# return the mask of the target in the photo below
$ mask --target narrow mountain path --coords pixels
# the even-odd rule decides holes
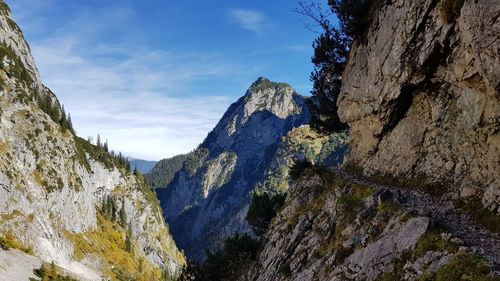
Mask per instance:
[[[338,174],[347,179],[358,184],[369,186],[377,190],[381,190],[386,189],[395,191],[400,195],[401,205],[404,209],[421,210],[436,221],[455,237],[464,241],[465,246],[488,261],[492,267],[493,272],[500,274],[500,234],[492,232],[486,229],[464,212],[454,207],[451,201],[436,197],[417,190],[406,189],[401,187],[382,185],[372,182],[367,179],[353,175],[340,168],[330,168],[334,173]]]

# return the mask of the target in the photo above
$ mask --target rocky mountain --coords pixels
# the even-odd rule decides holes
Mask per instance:
[[[160,280],[164,274],[173,275],[185,263],[183,254],[178,250],[163,219],[161,210],[154,194],[142,178],[126,170],[117,157],[111,155],[101,147],[95,146],[76,136],[72,128],[71,123],[54,94],[43,85],[29,48],[20,29],[12,19],[8,6],[0,0],[0,247],[0,280],[27,280],[42,263],[52,263],[63,272],[78,280],[99,280],[103,278],[144,280]]]
[[[129,157],[128,159],[131,164],[131,168],[132,170],[137,169],[140,173],[145,174],[146,174],[151,171],[154,167],[156,165],[157,161],[152,161],[140,159],[133,158]]]
[[[338,155],[329,157],[332,150],[345,144],[347,137],[345,132],[333,138],[309,135],[309,113],[305,99],[296,93],[288,84],[276,83],[264,78],[260,78],[253,83],[244,96],[232,104],[214,129],[197,149],[188,155],[183,165],[166,187],[156,190],[167,220],[171,227],[172,233],[178,244],[190,258],[199,259],[203,257],[206,249],[213,249],[222,243],[225,238],[235,233],[252,233],[245,219],[251,192],[257,189],[274,191],[288,188],[288,168],[295,160],[307,158],[314,161],[322,161],[328,159],[334,162],[342,162],[345,148],[339,149]],[[329,150],[322,150],[324,143],[330,143]]]
[[[263,237],[255,260],[241,280],[500,280],[500,218],[499,213],[500,137],[500,78],[499,74],[500,64],[500,3],[496,1],[474,1],[428,0],[424,1],[379,1],[367,32],[353,43],[338,103],[340,118],[350,126],[349,148],[346,164],[339,168],[310,168],[290,187],[284,206]]]

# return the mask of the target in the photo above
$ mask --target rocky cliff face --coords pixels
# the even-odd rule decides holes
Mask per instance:
[[[251,192],[257,188],[271,190],[284,189],[288,188],[288,165],[297,159],[308,158],[312,160],[330,155],[326,150],[322,151],[322,145],[330,141],[332,149],[345,144],[346,134],[339,134],[335,140],[325,137],[306,136],[299,132],[309,131],[308,126],[298,127],[309,122],[309,113],[304,99],[289,86],[282,83],[275,83],[260,77],[249,89],[246,94],[229,108],[213,131],[208,136],[198,149],[188,155],[183,167],[175,176],[167,188],[156,190],[166,217],[172,228],[172,232],[179,246],[185,250],[188,257],[198,259],[203,257],[205,249],[214,249],[227,237],[235,233],[250,233],[251,230],[245,219]],[[329,158],[338,162],[342,160],[344,148],[337,155]],[[303,152],[303,147],[310,147],[306,156]]]
[[[344,76],[342,91],[338,102],[340,118],[349,124],[351,132],[349,161],[361,166],[367,174],[381,173],[401,177],[425,177],[431,180],[454,183],[449,185],[453,197],[464,196],[475,196],[482,200],[484,206],[500,214],[500,64],[500,22],[498,1],[477,1],[427,0],[423,1],[391,1],[382,7],[369,29],[365,41],[354,44]]]
[[[280,84],[261,78],[252,85],[245,95],[230,107],[214,129],[196,151],[190,154],[184,164],[184,168],[177,173],[167,188],[156,190],[167,220],[171,226],[172,232],[180,247],[185,250],[188,257],[199,258],[203,256],[205,249],[212,249],[226,237],[236,232],[251,232],[245,221],[246,210],[250,193],[258,182],[263,178],[264,172],[275,153],[280,139],[291,129],[307,122],[309,113],[303,99],[291,88],[285,84]]]
[[[262,239],[262,248],[249,270],[239,280],[376,280],[460,280],[465,276],[471,280],[499,280],[490,273],[491,267],[498,272],[500,268],[500,246],[498,234],[492,233],[480,227],[466,215],[454,209],[452,204],[432,197],[420,192],[379,185],[351,177],[340,170],[313,169],[291,186],[283,209],[273,221],[269,230]]]
[[[343,79],[343,86],[338,102],[340,118],[350,125],[348,164],[341,169],[311,169],[290,187],[284,206],[262,239],[262,245],[257,258],[241,280],[499,280],[500,254],[499,217],[494,214],[499,212],[500,136],[499,126],[500,108],[500,48],[500,3],[496,1],[475,1],[427,0],[423,1],[383,1],[365,37],[354,43]],[[476,202],[480,199],[493,213],[480,208],[481,203],[463,211],[458,197],[467,197]],[[492,221],[485,225],[485,217]]]
[[[9,9],[4,2],[0,1],[0,210],[0,237],[4,246],[18,248],[34,256],[41,262],[53,262],[79,279],[86,280],[100,280],[104,277],[125,277],[152,280],[160,280],[162,272],[173,273],[184,263],[184,258],[177,249],[162,216],[158,203],[141,176],[136,176],[118,165],[113,160],[103,149],[92,145],[74,135],[71,129],[60,125],[62,111],[56,97],[42,84],[29,49],[18,26],[12,21]],[[104,214],[105,202],[109,198],[114,199],[113,218]],[[0,267],[0,276],[17,276],[7,267]],[[2,264],[19,253],[2,252]],[[118,217],[123,211],[125,220],[120,223]]]

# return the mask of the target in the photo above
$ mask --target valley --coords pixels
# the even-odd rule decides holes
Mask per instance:
[[[320,281],[324,280],[415,281],[499,281],[500,273],[500,1],[445,0],[391,1],[337,0],[322,4],[299,1],[296,13],[313,21],[322,32],[313,43],[312,95],[301,94],[289,84],[259,76],[243,93],[230,93],[235,98],[203,141],[190,151],[155,162],[124,156],[131,154],[114,151],[108,143],[80,137],[70,115],[56,95],[43,83],[30,47],[6,2],[0,0],[0,281],[48,280],[273,281]],[[196,112],[195,123],[185,117],[163,119],[137,114],[130,123],[130,132],[144,132],[141,123],[160,136],[162,129],[153,120],[171,120],[173,124],[194,128],[210,115]],[[266,18],[240,10],[225,13],[244,17],[243,28],[263,37],[259,28],[277,26],[261,24]],[[187,99],[165,99],[188,106]],[[121,118],[102,113],[114,123]],[[139,87],[129,92],[142,97]],[[158,78],[149,74],[147,84]],[[185,137],[193,133],[185,129]]]

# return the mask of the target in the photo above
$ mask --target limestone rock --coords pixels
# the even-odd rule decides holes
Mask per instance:
[[[396,1],[383,5],[369,28],[365,41],[354,43],[344,76],[342,90],[338,100],[339,114],[342,120],[348,123],[351,129],[349,161],[363,167],[366,174],[380,173],[403,177],[425,176],[430,179],[445,182],[466,183],[477,191],[485,206],[495,210],[499,204],[498,197],[492,196],[492,190],[500,190],[500,71],[500,47],[498,43],[500,31],[498,12],[500,5],[499,1],[466,1],[454,10],[446,9],[445,0],[426,0],[422,1]],[[489,191],[483,198],[481,194],[487,186]]]
[[[96,234],[109,235],[115,234],[115,239],[105,246],[112,247],[118,251],[123,247],[119,237],[125,239],[127,231],[134,246],[135,258],[129,262],[138,262],[142,258],[145,268],[155,268],[157,280],[162,270],[175,274],[185,262],[183,256],[176,247],[162,216],[161,211],[153,193],[144,184],[144,180],[112,162],[111,157],[100,148],[94,146],[79,138],[69,129],[65,129],[60,125],[61,109],[55,95],[42,84],[29,49],[18,26],[14,23],[5,2],[0,1],[0,47],[4,55],[0,61],[0,238],[10,234],[24,249],[30,249],[34,257],[29,259],[41,262],[52,262],[83,280],[100,280],[108,274],[113,264],[102,250],[101,240],[107,239]],[[114,224],[102,219],[103,200],[110,195],[116,199],[116,211],[125,210],[127,220],[118,232],[115,222],[114,233],[104,232],[105,223]],[[9,276],[4,267],[0,275]]]

